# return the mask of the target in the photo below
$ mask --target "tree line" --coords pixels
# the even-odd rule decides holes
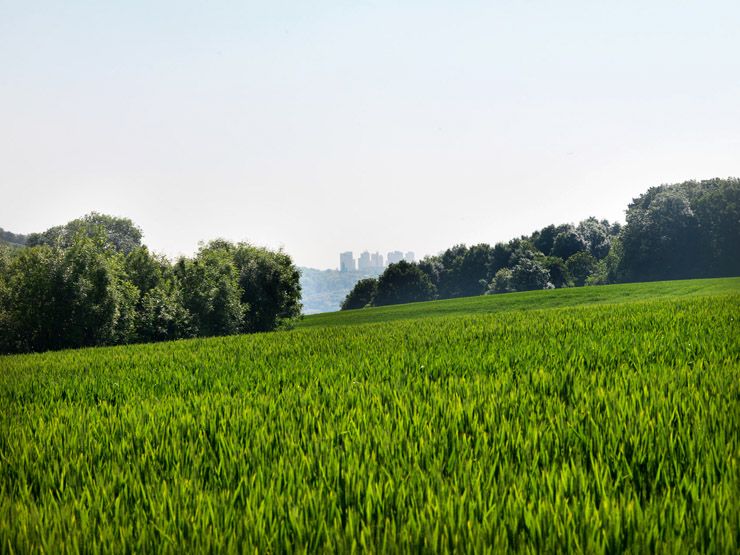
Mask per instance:
[[[287,254],[243,243],[234,243],[219,239],[203,244],[193,257],[181,257],[173,263],[163,256],[153,253],[141,242],[142,232],[131,220],[93,213],[66,224],[24,237],[25,248],[0,247],[0,353],[30,352],[78,347],[159,341],[183,338],[269,331],[289,326],[301,313],[299,272]]]
[[[377,278],[367,278],[358,282],[342,303],[342,310],[430,300],[509,292],[638,281],[646,281],[740,275],[740,178],[694,181],[653,187],[630,203],[627,209],[625,226],[591,217],[576,224],[549,225],[528,235],[498,244],[456,245],[437,255],[427,257],[416,263],[401,262],[391,265]]]

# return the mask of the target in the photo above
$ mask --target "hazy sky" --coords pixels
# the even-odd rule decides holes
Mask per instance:
[[[148,246],[171,255],[194,252],[199,240],[221,237],[284,248],[300,266],[337,267],[340,250],[414,250],[417,254],[434,253],[455,243],[497,242],[557,222],[577,221],[590,215],[622,220],[627,202],[654,184],[740,174],[740,1],[454,1],[138,2],[0,0],[0,226],[15,232],[39,231],[94,210],[129,217],[143,228]]]

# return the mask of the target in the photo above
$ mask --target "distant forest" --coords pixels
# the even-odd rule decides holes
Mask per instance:
[[[18,247],[26,245],[27,238],[25,235],[17,234],[7,231],[0,227],[0,244]]]
[[[576,224],[549,225],[528,235],[497,244],[455,245],[438,255],[426,257],[417,263],[400,262],[389,266],[379,277],[360,280],[343,301],[342,310],[429,300],[521,291],[628,282],[740,275],[740,178],[722,178],[653,187],[628,205],[625,226],[591,217]]]

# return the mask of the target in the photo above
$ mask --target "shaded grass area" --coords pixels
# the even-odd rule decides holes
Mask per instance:
[[[428,306],[481,302],[490,309],[372,323],[307,327],[289,332],[2,357],[0,364],[0,552],[142,551],[147,552],[396,552],[737,552],[740,547],[740,304],[736,280],[702,280],[548,292],[432,303]],[[549,294],[566,307],[534,309]]]

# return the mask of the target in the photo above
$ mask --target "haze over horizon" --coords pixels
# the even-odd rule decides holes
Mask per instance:
[[[85,2],[0,3],[0,227],[18,233],[40,231],[94,211],[129,217],[144,230],[144,243],[171,256],[193,253],[199,241],[221,237],[285,249],[301,267],[337,268],[341,251],[415,251],[417,259],[455,244],[504,241],[552,223],[576,222],[589,216],[622,221],[628,202],[652,185],[740,175],[740,2],[625,2],[609,6],[585,2],[374,2],[225,2],[213,5],[190,1],[101,5]]]

